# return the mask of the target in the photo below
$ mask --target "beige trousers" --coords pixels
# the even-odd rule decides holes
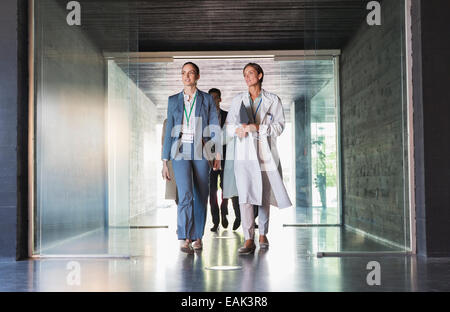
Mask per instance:
[[[244,236],[245,240],[254,239],[255,220],[253,205],[251,204],[240,204],[241,222],[243,228]],[[265,235],[268,233],[270,210],[270,205],[265,206],[258,206],[258,219],[259,217],[258,225],[259,235]]]

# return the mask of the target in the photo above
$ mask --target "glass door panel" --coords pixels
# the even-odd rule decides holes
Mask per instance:
[[[129,112],[132,95],[135,90],[129,76],[130,52],[136,52],[138,47],[136,21],[132,16],[133,6],[125,1],[117,2],[104,1],[64,2],[53,0],[34,1],[34,34],[36,43],[34,52],[36,93],[35,98],[36,115],[35,140],[35,184],[36,195],[33,217],[33,254],[43,256],[66,255],[94,255],[129,256],[129,213],[130,201],[127,189],[129,182],[129,143],[131,134]],[[105,57],[109,52],[122,54],[121,60],[122,68],[118,68],[116,62]]]
[[[304,62],[303,72],[306,78],[302,82],[303,87],[308,90],[305,94],[305,110],[310,127],[303,134],[309,146],[303,154],[310,155],[311,202],[309,206],[311,213],[310,222],[319,226],[312,230],[315,238],[314,251],[335,252],[390,252],[403,251],[409,249],[409,223],[407,143],[404,33],[405,25],[404,19],[405,13],[404,1],[369,2],[340,3],[331,8],[323,1],[314,0],[308,2],[305,14],[304,48],[308,57]],[[321,59],[326,50],[336,56],[331,60]],[[341,226],[326,226],[335,223]],[[339,49],[338,53],[329,49]]]
[[[338,192],[339,182],[338,176],[337,125],[335,63],[332,56],[317,57],[317,59],[309,59],[299,56],[299,60],[279,61],[282,84],[282,94],[286,95],[286,100],[290,102],[291,110],[290,118],[291,130],[294,134],[291,138],[295,144],[289,144],[295,148],[291,151],[295,159],[295,213],[286,213],[285,224],[314,224],[335,225],[340,223],[340,209]]]

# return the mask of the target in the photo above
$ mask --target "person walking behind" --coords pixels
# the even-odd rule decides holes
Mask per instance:
[[[216,232],[219,226],[220,221],[219,216],[219,208],[217,195],[218,187],[218,179],[220,176],[220,187],[222,191],[222,200],[220,206],[220,214],[222,222],[222,226],[227,229],[228,225],[228,221],[227,217],[228,213],[228,198],[223,198],[223,189],[224,173],[223,169],[225,166],[226,151],[224,149],[221,165],[221,170],[216,171],[212,170],[210,172],[210,188],[209,193],[211,214],[212,218],[213,226],[210,230]],[[211,88],[208,92],[212,97],[216,105],[220,126],[223,127],[228,113],[220,108],[221,96],[221,91],[216,88]],[[239,228],[241,222],[240,215],[240,211],[238,197],[234,196],[232,199],[233,208],[235,213],[235,220],[233,226],[233,230]]]

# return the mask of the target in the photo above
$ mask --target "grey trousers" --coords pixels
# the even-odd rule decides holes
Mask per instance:
[[[178,196],[177,219],[177,232],[179,240],[192,239],[190,240],[202,239],[205,227],[207,203],[209,191],[209,174],[210,168],[207,160],[203,157],[199,160],[194,160],[194,152],[193,143],[189,148],[188,143],[182,145],[181,149],[185,155],[190,155],[190,159],[173,159],[172,164],[175,176]]]
[[[252,204],[240,204],[241,219],[244,235],[245,240],[254,239],[254,233],[255,225],[254,218],[255,220],[254,213],[254,209]],[[270,205],[265,206],[258,206],[258,215],[259,219],[258,224],[259,235],[265,235],[268,233],[270,210]]]

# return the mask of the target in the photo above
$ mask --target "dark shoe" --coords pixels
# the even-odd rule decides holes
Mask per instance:
[[[237,218],[236,218],[233,225],[233,229],[234,231],[238,229],[241,223],[241,220]]]
[[[219,224],[215,224],[210,230],[213,232],[216,232],[219,226]]]
[[[189,254],[193,254],[194,252],[194,251],[190,243],[188,244],[184,244],[180,246],[180,250],[185,253]]]
[[[222,226],[225,228],[227,228],[228,224],[229,224],[227,218],[228,217],[224,214],[222,214]]]
[[[194,253],[194,249],[193,251],[192,247],[188,246],[190,247],[181,247],[180,250],[185,253],[189,254],[193,254]]]

